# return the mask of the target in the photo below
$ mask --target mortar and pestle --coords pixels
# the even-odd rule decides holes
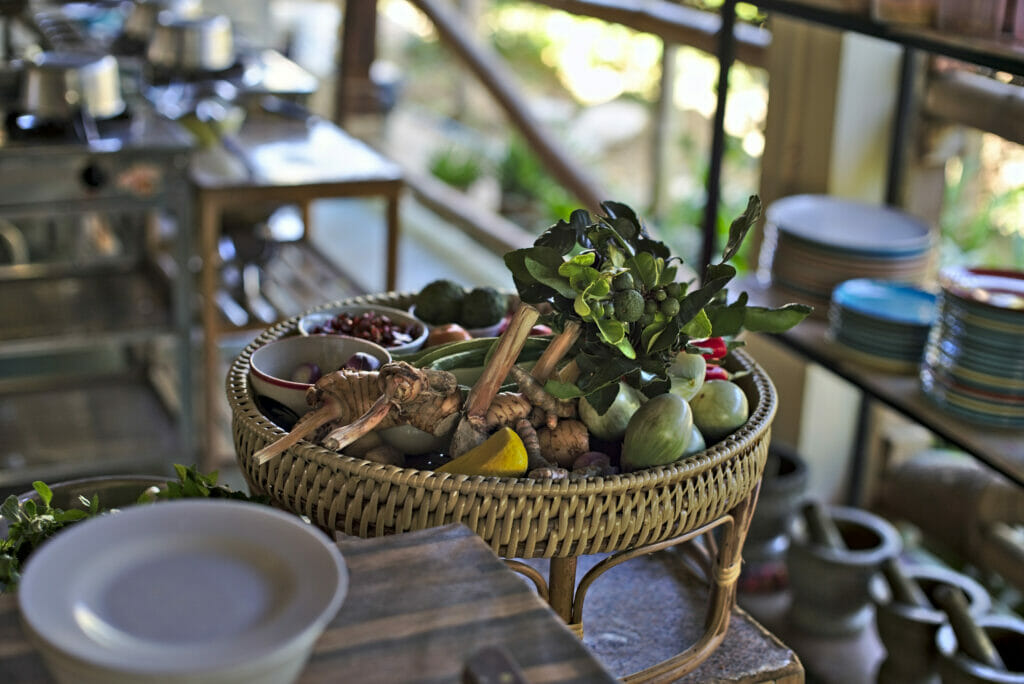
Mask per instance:
[[[861,509],[826,505],[811,500],[801,508],[802,516],[795,518],[791,530],[787,561],[791,594],[789,619],[796,628],[826,636],[845,636],[857,633],[871,621],[873,612],[868,589],[871,577],[878,572],[885,560],[897,556],[903,544],[897,530],[886,520]]]
[[[992,602],[986,590],[973,579],[943,567],[917,565],[901,566],[895,557],[883,562],[882,571],[870,580],[869,591],[876,610],[875,617],[878,634],[888,654],[877,671],[876,681],[880,684],[938,684],[936,634],[948,618],[934,597],[945,586],[962,591],[971,616],[979,616],[988,612]]]
[[[970,611],[964,594],[951,587],[942,587],[933,596],[946,614],[948,622],[940,627],[936,635],[936,645],[938,652],[938,670],[942,684],[1024,684],[1024,620],[1014,616],[989,614],[975,618]]]

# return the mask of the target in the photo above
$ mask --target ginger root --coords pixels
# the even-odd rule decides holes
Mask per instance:
[[[572,419],[559,421],[555,428],[544,427],[536,431],[542,455],[547,459],[564,468],[571,468],[576,458],[590,450],[589,445],[589,433],[585,425],[580,421]]]

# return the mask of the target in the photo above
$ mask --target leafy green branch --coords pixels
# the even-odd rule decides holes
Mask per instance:
[[[675,355],[686,349],[690,342],[714,336],[734,336],[744,329],[756,332],[779,332],[794,326],[810,313],[810,307],[793,303],[776,309],[749,306],[746,292],[729,304],[726,286],[736,275],[736,269],[727,262],[735,256],[761,212],[760,199],[752,195],[744,212],[732,222],[720,263],[709,265],[701,282],[678,282],[680,259],[671,255],[668,246],[650,236],[633,210],[622,203],[603,202],[604,215],[593,217],[585,210],[575,210],[567,221],[559,221],[538,237],[533,246],[507,253],[505,259],[522,302],[551,305],[550,323],[559,330],[570,319],[582,324],[582,334],[570,353],[579,374],[571,384],[552,379],[546,388],[559,398],[584,397],[601,413],[613,402],[620,380],[625,380],[648,396],[664,393],[668,386],[667,369]]]

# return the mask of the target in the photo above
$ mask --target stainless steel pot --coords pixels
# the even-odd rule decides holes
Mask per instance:
[[[137,41],[148,42],[158,24],[158,18],[161,12],[167,11],[176,16],[185,17],[198,17],[201,10],[201,3],[197,0],[133,0],[123,25],[122,32],[125,36]]]
[[[81,112],[97,119],[107,119],[121,114],[126,107],[122,97],[117,60],[114,56],[73,53],[45,52],[26,63],[21,88],[21,112],[47,119],[66,120]]]
[[[147,48],[147,60],[155,67],[172,72],[221,71],[232,66],[236,59],[231,22],[226,15],[218,15],[190,18],[161,13]]]

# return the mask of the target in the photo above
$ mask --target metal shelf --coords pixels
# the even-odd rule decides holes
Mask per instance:
[[[879,22],[863,15],[815,6],[808,3],[794,0],[761,0],[753,3],[762,10],[782,14],[839,30],[851,31],[935,54],[949,57],[977,65],[1015,74],[1024,74],[1024,45],[1008,36],[996,38],[983,38],[959,35],[928,28]]]
[[[64,382],[58,387],[0,394],[0,432],[4,437],[0,458],[0,489],[7,493],[25,490],[37,479],[50,483],[80,477],[126,472],[169,473],[170,464],[186,458],[181,448],[176,421],[166,410],[155,390],[142,377],[118,376]]]
[[[0,332],[0,357],[40,354],[122,342],[134,342],[172,333],[172,318],[166,289],[147,273],[137,271],[124,273],[110,273],[81,277],[64,276],[60,278],[5,281],[0,291],[0,310],[5,311],[3,328]]]
[[[873,369],[844,358],[825,338],[827,322],[809,317],[788,332],[769,336],[803,357],[828,369],[859,388],[868,395],[930,430],[951,444],[973,455],[977,459],[1024,487],[1024,431],[971,424],[949,414],[930,402],[922,393],[916,375],[900,375]],[[752,304],[778,306],[789,300],[778,295],[769,288],[760,287],[751,279],[746,279],[737,287],[748,292]]]

